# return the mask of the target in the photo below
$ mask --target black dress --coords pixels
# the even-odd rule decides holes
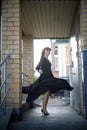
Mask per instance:
[[[41,81],[51,78],[53,78],[53,75],[51,69],[51,64],[49,60],[44,57],[43,58],[39,63],[36,68],[39,72],[39,69],[43,70],[42,71],[42,73],[40,77],[39,76],[39,81]]]
[[[26,100],[27,102],[31,102],[38,98],[42,93],[43,95],[46,91],[50,90],[51,93],[54,93],[61,89],[64,89],[70,91],[73,89],[66,80],[58,78],[55,78],[52,73],[51,68],[51,64],[49,60],[44,57],[43,59],[42,57],[42,59],[37,66],[36,69],[39,71],[40,68],[42,71],[42,73],[40,77],[32,84],[30,86],[22,87],[22,91],[24,94],[28,94],[28,96]]]

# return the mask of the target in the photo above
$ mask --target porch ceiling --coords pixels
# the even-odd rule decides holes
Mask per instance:
[[[70,33],[73,22],[76,13],[77,7],[78,9],[79,0],[21,0],[21,22],[23,33],[24,34],[33,34],[34,38],[68,38],[70,35]]]

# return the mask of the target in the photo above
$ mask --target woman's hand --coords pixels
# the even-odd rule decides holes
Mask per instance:
[[[40,68],[38,72],[40,73],[40,75],[43,73],[41,69]]]

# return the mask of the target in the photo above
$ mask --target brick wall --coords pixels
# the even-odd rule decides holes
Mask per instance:
[[[29,82],[24,82],[26,86],[27,85],[28,85],[32,83],[33,83],[34,79],[34,58],[33,45],[33,39],[32,35],[28,35],[27,38],[23,38],[23,72],[28,75],[30,76],[25,78],[27,79],[26,80]]]
[[[81,38],[81,43],[80,48],[83,49],[87,49],[87,1],[85,0],[81,0],[81,6],[80,19],[80,24]]]
[[[33,44],[33,36],[32,35],[28,35],[28,36],[23,37],[23,54],[22,55],[23,59],[22,64],[23,62],[23,70],[22,68],[23,73],[27,75],[29,77],[23,76],[24,81],[23,79],[23,86],[28,86],[32,83],[34,82],[34,59]],[[23,101],[26,101],[27,94],[25,95],[23,95]]]
[[[52,51],[51,52],[52,64],[52,72],[55,77],[58,77],[58,71],[56,75],[55,70],[55,43],[53,41],[51,44]]]
[[[8,104],[9,105],[15,108],[17,108],[21,107],[21,50],[20,33],[20,0],[2,0],[2,58],[4,58],[6,54],[6,50],[8,49],[8,51],[10,54],[10,60],[8,62],[8,73],[10,72],[11,74],[10,79],[9,79],[7,87],[10,87],[10,89],[7,100]]]

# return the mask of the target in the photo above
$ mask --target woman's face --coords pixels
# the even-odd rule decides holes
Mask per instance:
[[[45,49],[44,54],[44,55],[48,57],[50,54],[50,50],[49,49]]]

